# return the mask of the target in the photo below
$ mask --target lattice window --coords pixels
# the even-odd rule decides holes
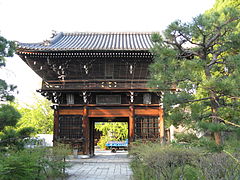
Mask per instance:
[[[61,139],[78,139],[83,137],[82,120],[82,116],[70,115],[66,115],[64,116],[59,116],[59,134]]]
[[[135,116],[135,138],[138,139],[155,139],[159,138],[160,133],[159,130],[159,117],[155,116]]]

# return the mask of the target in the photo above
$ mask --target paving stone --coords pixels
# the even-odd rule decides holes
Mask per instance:
[[[109,151],[96,151],[96,155],[92,158],[84,159],[79,158],[77,159],[70,159],[69,162],[74,165],[66,170],[69,175],[68,180],[101,180],[131,180],[132,171],[131,170],[129,166],[130,158],[129,160],[128,153],[125,151],[119,151],[116,153],[112,153]]]

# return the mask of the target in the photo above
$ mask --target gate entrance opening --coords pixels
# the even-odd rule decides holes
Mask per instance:
[[[120,122],[125,123],[127,123],[127,138],[123,140],[129,139],[129,118],[125,117],[107,118],[102,118],[96,117],[98,118],[89,118],[89,125],[90,129],[89,134],[90,139],[89,144],[89,148],[90,156],[94,156],[95,148],[97,143],[104,134],[96,130],[96,126],[99,126],[107,123],[111,123],[112,125],[112,127],[114,127],[114,123]],[[114,132],[109,129],[108,136],[110,137],[107,139],[111,140],[115,140],[119,137],[115,137],[117,132]],[[105,143],[104,141],[103,143]]]

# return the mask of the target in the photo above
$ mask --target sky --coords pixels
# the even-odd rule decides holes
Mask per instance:
[[[41,42],[50,38],[53,30],[59,32],[156,32],[160,32],[166,28],[172,21],[179,19],[185,22],[202,13],[213,6],[215,0],[120,0],[34,0],[0,0],[0,34],[9,40],[13,40],[21,42],[28,42],[32,43]],[[0,78],[6,79],[9,83],[17,85],[19,93],[15,96],[20,103],[33,103],[33,94],[36,90],[41,88],[41,78],[37,75],[16,55],[12,58],[7,58],[7,65],[5,69],[1,69],[0,74]]]

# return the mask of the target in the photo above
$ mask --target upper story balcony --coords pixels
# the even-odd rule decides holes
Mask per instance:
[[[53,90],[55,91],[70,90],[68,91],[77,90],[120,90],[118,91],[127,90],[146,90],[150,88],[147,85],[148,80],[144,79],[144,80],[119,79],[92,79],[88,80],[61,80],[43,81],[42,84],[42,90],[45,91],[51,91]]]

